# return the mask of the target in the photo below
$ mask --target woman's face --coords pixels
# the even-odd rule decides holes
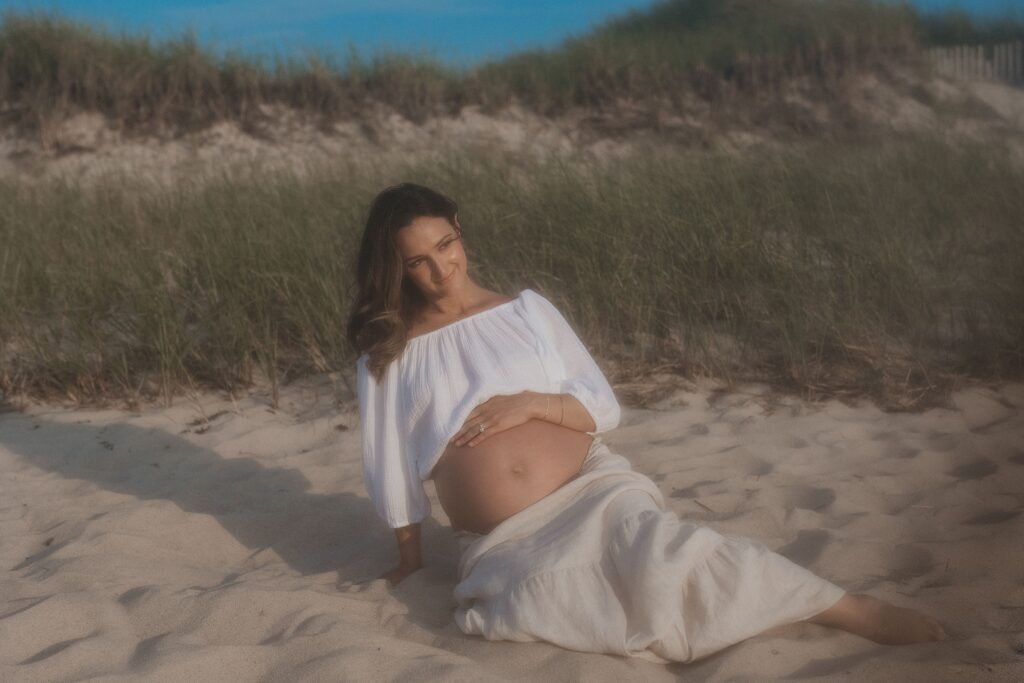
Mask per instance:
[[[413,222],[399,230],[396,235],[396,243],[403,262],[404,274],[416,284],[428,299],[444,298],[461,287],[465,280],[467,259],[458,233],[445,217],[417,217]],[[459,225],[456,216],[455,225]]]

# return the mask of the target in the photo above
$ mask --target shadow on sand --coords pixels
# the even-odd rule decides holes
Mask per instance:
[[[120,423],[97,425],[51,421],[38,416],[9,413],[0,417],[0,446],[40,469],[68,479],[90,482],[106,490],[145,500],[168,500],[185,512],[211,516],[254,555],[271,549],[294,571],[304,576],[337,571],[337,586],[367,583],[397,562],[397,548],[392,531],[377,517],[368,498],[353,493],[311,494],[311,483],[299,469],[270,468],[249,457],[227,458],[163,430]],[[429,567],[402,582],[409,585],[427,582],[436,591],[447,585],[449,596],[455,583],[458,548],[450,528],[429,517],[423,524],[423,544]],[[415,599],[401,583],[393,592],[409,609],[409,617],[427,626],[451,621],[450,614],[437,614],[437,604]],[[55,542],[10,569],[24,569],[57,551],[64,545]],[[101,518],[107,512],[98,511],[85,522]],[[195,553],[202,555],[201,539],[196,539]],[[224,566],[226,574],[239,568]]]

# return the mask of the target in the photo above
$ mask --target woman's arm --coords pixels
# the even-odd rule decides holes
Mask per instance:
[[[467,417],[463,426],[449,442],[457,446],[476,446],[495,434],[524,423],[534,418],[562,425],[575,430],[593,433],[596,429],[595,422],[589,410],[572,394],[551,394],[529,391],[525,391],[515,394],[494,396],[476,407]],[[478,426],[482,421],[489,428],[484,432],[478,432]]]
[[[399,565],[377,578],[386,578],[391,585],[396,585],[409,575],[422,567],[420,537],[421,523],[414,523],[409,525],[393,529],[398,543],[400,559]]]
[[[593,433],[596,427],[594,420],[589,412],[580,401],[570,394],[548,394],[537,392],[525,392],[531,395],[532,417],[541,420],[567,427],[582,432]]]
[[[569,399],[570,395],[589,412],[595,424],[587,432],[594,433],[609,431],[619,425],[621,410],[611,386],[585,345],[565,318],[555,306],[543,296],[529,289],[524,291],[531,326],[541,341],[539,347],[548,375],[557,380],[557,384],[545,388],[565,396],[560,399],[566,412],[562,422],[569,419],[574,427],[583,423],[569,416],[577,412]],[[549,411],[549,421],[556,408],[553,404]]]

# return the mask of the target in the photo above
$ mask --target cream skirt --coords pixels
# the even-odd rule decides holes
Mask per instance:
[[[460,630],[492,640],[545,641],[573,650],[643,657],[654,662],[693,661],[776,626],[805,620],[836,604],[846,591],[751,539],[726,536],[682,519],[667,509],[661,492],[651,479],[633,470],[628,460],[612,451],[596,436],[577,477],[552,493],[503,521],[487,535],[456,531],[460,549],[455,618]]]

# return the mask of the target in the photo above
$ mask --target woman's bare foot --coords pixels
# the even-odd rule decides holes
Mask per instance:
[[[941,624],[936,620],[915,610],[899,607],[869,595],[848,593],[832,607],[807,620],[814,623],[842,629],[879,643],[892,645],[905,644],[946,639],[946,634]]]

